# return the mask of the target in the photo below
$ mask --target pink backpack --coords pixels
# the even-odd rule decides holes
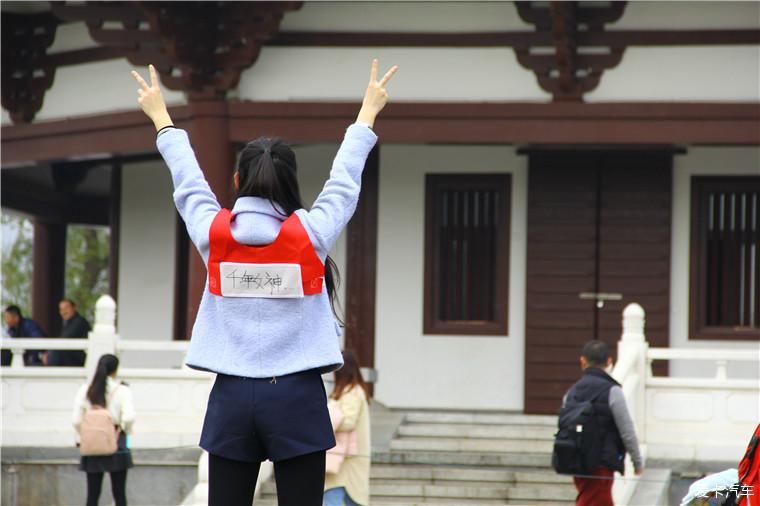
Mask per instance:
[[[112,455],[116,453],[118,446],[118,436],[119,430],[114,421],[109,410],[103,406],[92,405],[84,414],[80,428],[80,454],[83,456],[99,456]],[[116,387],[109,397],[107,404],[109,404],[116,390]]]
[[[336,440],[336,446],[326,452],[326,473],[333,474],[338,474],[344,460],[348,456],[353,456],[358,455],[358,434],[356,430],[348,432],[338,432],[337,429],[343,421],[344,415],[337,402],[329,402],[328,409]]]

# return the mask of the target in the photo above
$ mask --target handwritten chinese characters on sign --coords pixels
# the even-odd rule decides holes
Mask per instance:
[[[226,297],[294,298],[304,297],[300,264],[255,264],[228,262],[222,262],[220,266],[221,288],[222,295]]]

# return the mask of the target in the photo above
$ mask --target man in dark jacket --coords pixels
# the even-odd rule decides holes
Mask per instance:
[[[4,321],[6,326],[7,334],[11,337],[15,338],[28,337],[46,337],[46,335],[35,321],[28,318],[24,318],[19,307],[15,305],[9,305],[4,312]],[[24,351],[24,365],[31,366],[43,365],[40,351]],[[2,365],[6,366],[11,364],[11,354],[9,350],[3,350],[2,355]]]
[[[612,489],[615,470],[623,474],[626,450],[631,456],[636,474],[642,474],[643,464],[633,423],[620,384],[604,371],[613,365],[608,346],[604,342],[596,340],[584,344],[580,360],[583,376],[570,389],[563,399],[563,407],[568,400],[579,402],[591,401],[594,403],[600,442],[595,459],[599,463],[592,472],[593,477],[573,477],[578,493],[576,506],[613,506]]]
[[[61,335],[62,338],[87,338],[91,328],[87,320],[78,313],[76,304],[69,299],[62,299],[59,304],[59,312],[63,320],[63,325]],[[86,358],[86,352],[77,350],[59,351],[54,350],[48,352],[47,361],[47,365],[52,366],[83,366]]]

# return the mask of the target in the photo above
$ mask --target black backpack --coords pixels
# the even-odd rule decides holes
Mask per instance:
[[[601,430],[599,417],[594,403],[594,399],[580,402],[569,396],[564,405],[560,410],[558,422],[558,431],[555,435],[552,458],[552,466],[558,474],[584,475],[590,475],[598,466],[601,459],[601,448],[604,438]]]

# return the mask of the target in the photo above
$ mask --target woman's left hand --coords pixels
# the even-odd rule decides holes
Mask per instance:
[[[138,102],[145,113],[153,122],[157,131],[165,127],[173,124],[165,104],[159,84],[157,73],[153,65],[149,65],[149,70],[151,82],[150,86],[135,70],[131,72],[133,76],[140,86],[137,92],[139,97]]]

